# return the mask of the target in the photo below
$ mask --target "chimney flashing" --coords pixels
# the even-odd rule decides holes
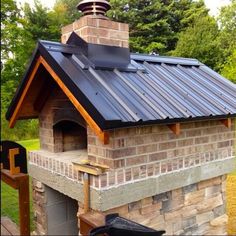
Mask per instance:
[[[88,65],[86,65],[82,66],[86,69],[90,66],[94,67],[95,69],[99,68],[100,69],[115,69],[115,68],[123,70],[135,70],[132,65],[131,67],[130,53],[129,48],[123,48],[114,46],[102,45],[88,43],[80,37],[75,33],[73,32],[68,40],[66,44],[71,45],[77,46],[78,48],[78,54],[82,54],[87,57],[88,61]]]

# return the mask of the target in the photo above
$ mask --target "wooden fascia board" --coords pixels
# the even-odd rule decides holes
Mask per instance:
[[[21,96],[14,112],[10,120],[10,122],[9,126],[12,128],[15,124],[22,104],[28,90],[38,69],[40,64],[42,64],[52,77],[75,107],[78,110],[92,130],[97,134],[100,139],[104,144],[108,144],[109,142],[109,136],[108,132],[104,131],[101,130],[101,129],[88,113],[78,101],[71,92],[65,85],[60,78],[42,56],[40,56],[37,61],[35,66],[32,72],[23,92]]]

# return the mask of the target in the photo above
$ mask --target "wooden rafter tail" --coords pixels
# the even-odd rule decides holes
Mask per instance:
[[[224,123],[224,126],[227,126],[225,127],[230,128],[232,126],[232,122],[231,118],[226,118],[228,119],[224,119],[220,120],[223,125]]]
[[[75,107],[80,113],[91,128],[98,136],[103,143],[105,144],[109,144],[109,135],[106,131],[102,131],[101,129],[88,113],[78,101],[71,92],[64,84],[61,80],[60,78],[54,71],[51,67],[44,59],[41,55],[39,59],[46,69],[50,74],[55,81],[66,95]]]
[[[102,133],[102,137],[101,137],[104,145],[110,144],[109,143],[109,133],[107,131],[103,131]]]
[[[180,123],[174,123],[176,124],[172,124],[168,125],[169,129],[176,135],[180,135]]]

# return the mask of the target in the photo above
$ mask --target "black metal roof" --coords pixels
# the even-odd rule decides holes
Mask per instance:
[[[181,122],[198,119],[215,119],[236,116],[236,85],[215,72],[205,65],[194,59],[156,56],[139,54],[129,54],[126,49],[114,47],[88,44],[73,34],[67,45],[63,44],[46,41],[39,41],[31,66],[33,65],[34,59],[38,55],[42,55],[72,93],[94,120],[103,130],[134,125],[153,123],[166,123]],[[10,119],[28,76],[31,67],[30,66],[8,110],[6,117]]]

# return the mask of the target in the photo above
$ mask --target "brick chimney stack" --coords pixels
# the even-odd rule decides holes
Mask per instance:
[[[83,16],[78,20],[73,23],[62,28],[62,33],[61,42],[66,43],[69,37],[73,31],[79,36],[89,43],[99,44],[113,46],[123,47],[128,48],[129,46],[129,28],[128,24],[112,21],[105,16],[106,12],[110,9],[110,5],[108,1],[104,0],[83,0],[77,5],[77,9],[83,13]]]

